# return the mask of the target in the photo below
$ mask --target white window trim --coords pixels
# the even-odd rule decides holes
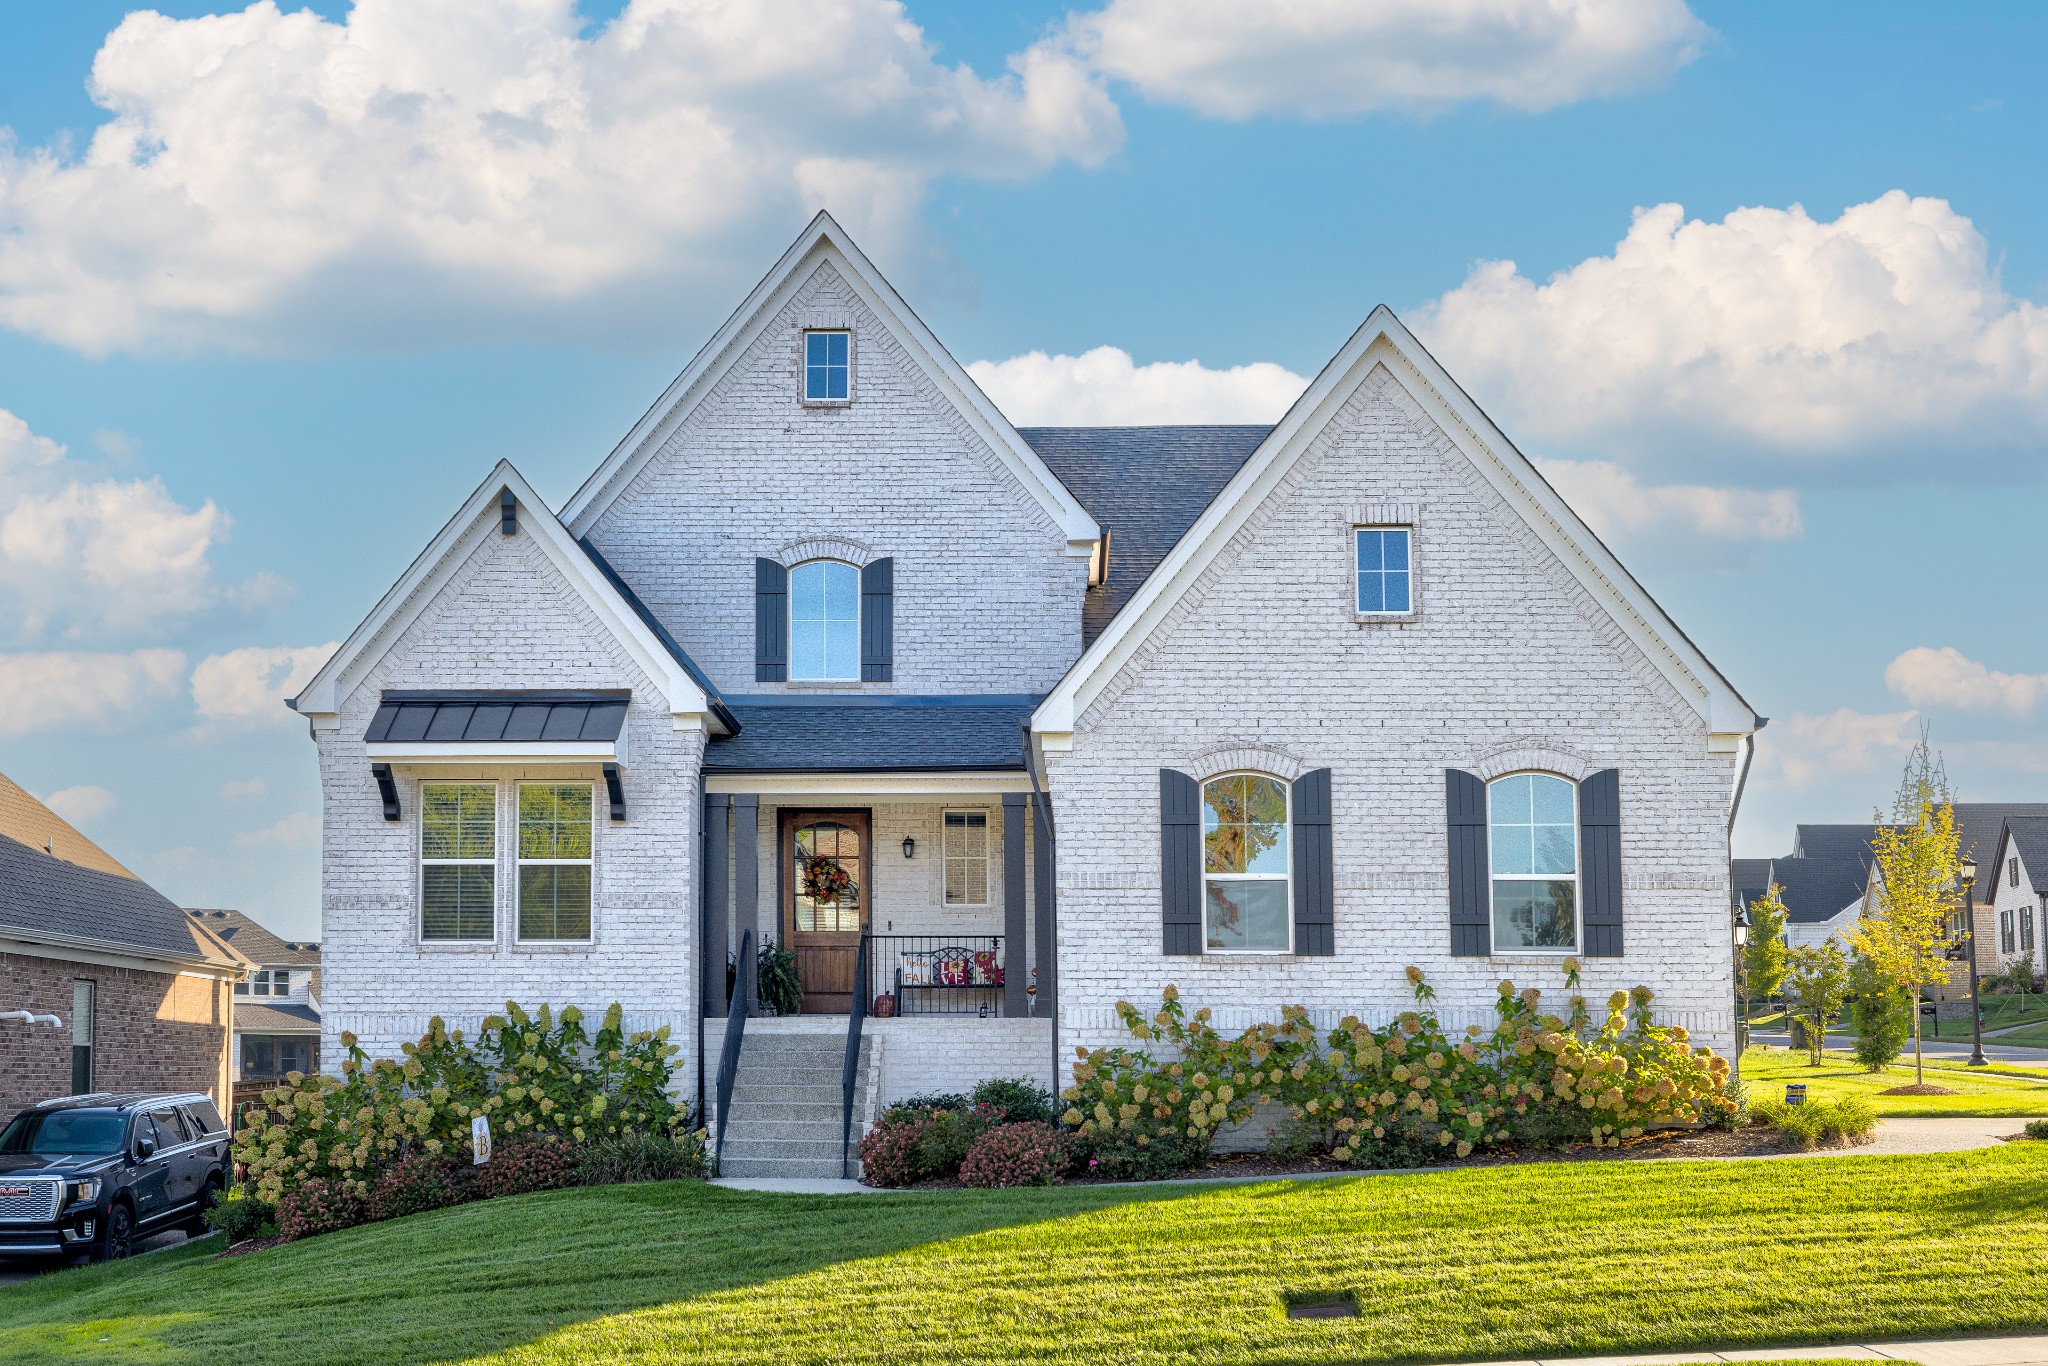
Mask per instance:
[[[853,328],[846,326],[811,326],[802,328],[799,333],[797,365],[798,371],[797,392],[801,406],[813,408],[845,408],[852,404],[856,388],[855,342]],[[808,389],[808,339],[814,334],[842,333],[847,339],[847,397],[838,399],[809,397]]]
[[[1560,958],[1579,955],[1583,944],[1583,854],[1580,819],[1580,796],[1578,783],[1562,774],[1541,769],[1524,769],[1498,775],[1486,783],[1489,939],[1490,956]],[[1544,776],[1563,782],[1571,789],[1572,805],[1571,831],[1574,849],[1574,870],[1571,876],[1574,895],[1574,933],[1572,946],[1560,948],[1529,946],[1501,946],[1497,940],[1498,923],[1495,901],[1497,885],[1502,881],[1556,880],[1555,875],[1501,874],[1492,865],[1492,843],[1491,792],[1494,784],[1517,776]]]
[[[1411,522],[1358,522],[1348,526],[1346,533],[1346,546],[1352,590],[1348,606],[1353,620],[1360,623],[1377,622],[1405,622],[1418,618],[1420,613],[1419,535],[1417,525]],[[1364,611],[1359,608],[1358,534],[1367,531],[1398,531],[1407,533],[1408,551],[1409,607],[1403,611]]]
[[[589,782],[533,780],[514,783],[512,820],[510,833],[513,876],[509,890],[512,943],[517,946],[541,948],[590,946],[597,941],[597,879],[598,799],[595,784]],[[518,792],[525,787],[584,787],[591,792],[591,856],[587,859],[527,859],[520,856],[518,844]],[[527,866],[584,866],[590,869],[590,904],[588,933],[583,938],[525,938],[520,931],[520,869]]]
[[[1202,955],[1209,957],[1252,958],[1274,958],[1291,956],[1295,953],[1294,936],[1292,805],[1292,783],[1272,773],[1255,770],[1239,769],[1215,774],[1201,782],[1198,788],[1198,808],[1206,814],[1206,787],[1233,777],[1247,776],[1265,779],[1278,783],[1286,806],[1282,824],[1286,835],[1287,867],[1284,876],[1268,873],[1234,873],[1210,874],[1206,867],[1206,830],[1202,830],[1197,852],[1202,864],[1198,868],[1201,905]],[[1236,882],[1281,881],[1285,887],[1287,942],[1283,948],[1212,949],[1207,942],[1207,885],[1211,880]]]
[[[495,946],[498,941],[503,892],[499,853],[503,835],[502,785],[494,780],[469,778],[417,783],[412,787],[413,809],[419,814],[414,821],[415,900],[413,923],[416,947],[433,950],[472,950]],[[465,786],[469,785],[489,786],[492,790],[493,850],[489,859],[428,859],[424,852],[425,804],[423,798],[425,789],[432,786]],[[430,864],[436,866],[488,866],[492,868],[492,931],[489,936],[476,938],[430,938],[424,935],[425,895],[424,889],[425,871]]]
[[[947,910],[967,910],[988,909],[992,904],[990,894],[991,866],[994,861],[994,823],[987,808],[948,807],[942,810],[940,820],[940,875],[939,904]],[[948,828],[945,818],[955,814],[981,816],[983,821],[983,839],[981,899],[977,901],[950,902],[946,900],[946,882],[947,864],[953,856],[947,848]],[[960,858],[967,859],[972,855],[961,854]]]
[[[789,567],[788,574],[792,582],[796,573],[812,564],[838,564],[851,569],[855,573],[854,659],[853,672],[849,675],[830,675],[814,677],[800,677],[796,675],[796,635],[795,596],[793,586],[787,588],[785,657],[789,683],[804,686],[860,684],[861,680],[861,656],[865,610],[862,589],[862,568],[848,561],[832,557],[817,557]]]

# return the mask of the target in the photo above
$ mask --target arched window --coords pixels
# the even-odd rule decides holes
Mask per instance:
[[[860,676],[859,612],[860,608],[860,572],[850,564],[832,560],[814,560],[791,569],[789,576],[790,617],[789,677],[798,680],[858,680]]]
[[[1574,951],[1578,945],[1578,824],[1576,784],[1551,773],[1519,773],[1496,779],[1488,786],[1493,945],[1496,952],[1523,949]]]
[[[1251,773],[1233,773],[1209,780],[1203,787],[1205,945],[1213,952],[1288,952],[1292,946],[1289,786],[1273,777]]]

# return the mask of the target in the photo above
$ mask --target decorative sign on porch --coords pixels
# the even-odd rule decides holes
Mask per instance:
[[[492,1138],[487,1116],[477,1115],[472,1118],[472,1131],[473,1165],[482,1165],[488,1163],[492,1156]]]

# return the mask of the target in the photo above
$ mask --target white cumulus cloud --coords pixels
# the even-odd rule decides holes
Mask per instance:
[[[1773,722],[1757,739],[1761,772],[1775,772],[1791,788],[1813,788],[1838,775],[1888,772],[1898,765],[1919,737],[1917,711],[1881,714],[1863,713],[1845,707],[1828,714],[1798,714]]]
[[[267,791],[267,782],[261,775],[241,780],[231,780],[223,784],[220,790],[222,798],[229,800],[236,800],[262,797]]]
[[[186,657],[172,649],[143,649],[128,653],[44,652],[0,654],[0,736],[10,737],[80,725],[107,727],[144,704],[174,693],[183,677]]]
[[[1945,201],[1894,191],[1822,222],[1798,206],[1738,208],[1719,222],[1689,221],[1676,203],[1641,210],[1613,254],[1585,260],[1539,284],[1508,261],[1485,261],[1415,318],[1415,329],[1450,370],[1512,429],[1539,444],[1638,456],[1670,451],[1686,458],[1732,446],[1802,455],[1813,461],[1867,454],[1871,446],[1908,451],[1928,437],[1965,437],[1978,444],[2038,436],[2048,414],[2048,308],[2004,294],[1982,234]]]
[[[82,785],[66,788],[39,798],[45,805],[75,827],[92,824],[109,814],[117,806],[117,799],[111,791],[97,786]]]
[[[251,848],[305,849],[317,846],[321,832],[319,820],[311,813],[302,811],[290,814],[271,826],[259,830],[238,833],[232,837],[236,847]]]
[[[692,286],[760,267],[763,244],[784,241],[808,210],[830,207],[857,232],[907,230],[924,187],[941,174],[1017,179],[1067,159],[1094,164],[1121,146],[1122,121],[1100,82],[1072,52],[1050,42],[1018,54],[993,78],[941,61],[895,0],[638,0],[588,34],[574,0],[357,0],[342,23],[262,0],[237,13],[181,20],[144,10],[127,15],[96,54],[88,90],[108,115],[82,153],[0,147],[0,323],[86,352],[153,346],[299,344],[558,328],[569,318],[610,330],[622,314],[673,328],[671,306],[692,301]]]
[[[1916,706],[1946,705],[1963,710],[1985,711],[2000,710],[2023,716],[2031,713],[2048,691],[2048,675],[1998,672],[1950,647],[1917,647],[1904,651],[1887,666],[1884,676],[1888,688]]]
[[[1527,112],[1636,89],[1662,79],[1693,58],[1711,32],[1680,0],[1280,0],[1256,5],[1237,0],[1114,0],[1104,10],[1070,18],[1064,40],[1100,70],[1129,82],[1149,98],[1236,120],[1263,114],[1339,117],[1392,108],[1426,114],[1462,102],[1486,100]]]
[[[244,647],[202,659],[192,672],[191,695],[197,712],[204,721],[240,725],[285,724],[295,718],[282,699],[296,694],[338,647],[337,641],[310,647]]]
[[[1305,388],[1308,380],[1268,361],[1212,370],[1198,361],[1137,364],[1123,349],[1104,345],[1078,355],[1051,355],[1037,351],[999,361],[974,361],[966,369],[1014,425],[1135,425],[1276,422]]]
[[[1697,485],[1653,485],[1640,482],[1632,472],[1609,461],[1539,461],[1541,472],[1596,532],[1613,544],[1647,552],[1663,562],[1681,559],[1725,559],[1729,544],[1781,541],[1801,536],[1804,528],[1797,494],[1789,490],[1755,490]]]

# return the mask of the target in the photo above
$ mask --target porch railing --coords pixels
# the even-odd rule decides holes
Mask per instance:
[[[865,951],[871,938],[873,948],[856,980],[865,983],[864,1000],[877,1014],[1001,1016],[1004,991],[1003,937],[999,935],[873,935],[862,941]]]
[[[721,1157],[733,1087],[735,1083],[749,1007],[756,985],[741,973],[730,995],[730,1001],[717,1078],[717,1110],[714,1146],[714,1159]],[[753,930],[743,931],[738,957],[741,963],[749,961],[753,950]]]
[[[865,992],[856,992],[850,1002],[848,1031],[842,1070],[842,1178],[850,1178],[850,1140],[864,1019],[866,1015],[867,998]],[[863,931],[860,941],[854,981],[864,984],[868,977],[871,936]]]

